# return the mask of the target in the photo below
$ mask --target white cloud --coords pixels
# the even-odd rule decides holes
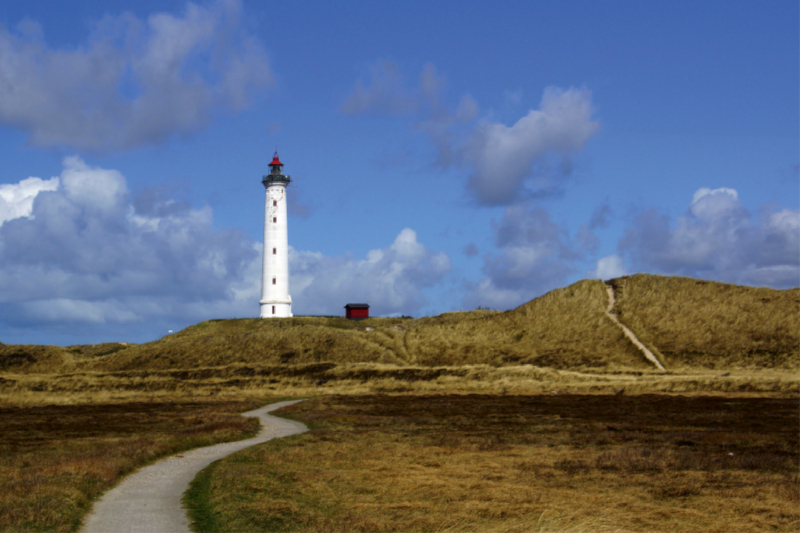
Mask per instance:
[[[125,180],[119,171],[96,168],[90,168],[79,156],[71,156],[64,159],[65,168],[61,176],[61,180],[66,196],[75,204],[107,211],[118,207],[127,192]]]
[[[0,316],[6,325],[43,328],[42,324],[145,323],[157,317],[186,321],[216,317],[214,313],[223,310],[243,315],[247,309],[257,309],[258,293],[246,302],[242,297],[252,293],[253,262],[260,266],[260,258],[252,242],[239,232],[214,228],[210,207],[196,208],[175,202],[151,191],[131,200],[123,176],[118,171],[91,167],[78,157],[67,157],[61,175],[48,181],[24,180],[10,188],[27,189],[27,194],[17,194],[7,206],[5,219],[0,227]]]
[[[767,212],[756,222],[739,200],[737,191],[726,188],[713,189],[701,188],[694,195],[686,214],[674,220],[651,209],[641,212],[620,241],[620,250],[637,268],[668,274],[692,276],[750,285],[765,285],[782,288],[800,285],[800,210],[785,209],[775,212]]]
[[[143,21],[128,13],[116,17],[108,16],[94,25],[88,41],[73,49],[54,49],[46,47],[40,27],[32,21],[22,22],[16,35],[0,24],[0,123],[29,132],[31,143],[43,146],[67,146],[80,149],[105,150],[157,143],[175,133],[185,134],[197,131],[206,126],[215,110],[226,109],[235,112],[245,109],[255,94],[271,85],[272,76],[265,50],[243,27],[240,1],[221,0],[206,7],[189,2],[181,16],[156,12]]]
[[[417,87],[407,87],[396,65],[390,62],[382,62],[374,66],[368,84],[359,80],[341,109],[349,114],[373,112],[413,116],[420,119],[415,126],[428,135],[438,152],[437,165],[469,168],[468,190],[479,203],[490,205],[509,205],[523,198],[552,194],[558,187],[559,180],[572,173],[571,156],[582,148],[599,130],[599,123],[592,119],[593,111],[590,90],[571,88],[566,91],[552,86],[545,89],[539,108],[531,110],[511,126],[479,118],[480,108],[471,96],[464,94],[455,109],[450,110],[442,98],[445,81],[430,64],[425,65]],[[558,164],[553,165],[552,158],[558,159]]]
[[[594,270],[588,273],[588,277],[606,280],[621,277],[627,275],[628,273],[624,265],[623,258],[617,254],[613,254],[599,259]]]
[[[784,209],[778,212],[774,212],[768,215],[766,221],[766,226],[782,234],[790,235],[793,234],[797,235],[800,234],[800,217],[797,210]]]
[[[4,184],[0,185],[0,226],[6,221],[16,218],[30,216],[32,212],[34,198],[42,191],[49,191],[56,190],[59,186],[59,178],[53,178],[49,180],[45,180],[35,177],[31,177],[21,181],[17,184]]]
[[[532,110],[510,127],[497,123],[478,124],[462,148],[462,156],[473,168],[468,187],[480,202],[493,205],[505,205],[519,196],[526,178],[532,177],[535,163],[543,161],[550,154],[565,156],[582,148],[599,129],[599,123],[592,121],[591,93],[587,90],[571,89],[564,91],[550,86],[545,90],[539,110]],[[528,192],[536,193],[547,188],[541,184]],[[563,173],[568,174],[572,169],[565,165]]]
[[[505,310],[514,308],[529,300],[518,290],[498,287],[490,278],[483,278],[476,283],[471,285],[468,292],[463,299],[462,304],[468,310],[480,308],[498,310]]]
[[[699,220],[704,220],[713,221],[726,219],[731,216],[735,218],[741,218],[746,214],[738,199],[738,192],[732,189],[726,188],[711,189],[707,188],[700,188],[694,194],[689,209],[691,215]]]
[[[417,241],[417,235],[412,229],[406,228],[400,232],[392,244],[385,248],[370,250],[364,259],[357,259],[351,256],[330,257],[314,252],[303,252],[292,250],[290,254],[290,292],[294,301],[293,310],[295,314],[342,314],[345,303],[370,301],[374,315],[412,314],[426,303],[421,289],[435,285],[443,280],[451,269],[450,259],[445,253],[432,251]]]

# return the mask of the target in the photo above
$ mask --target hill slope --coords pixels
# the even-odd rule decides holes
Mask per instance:
[[[666,277],[640,274],[611,281],[616,288],[617,301],[615,310],[620,320],[633,330],[643,342],[656,346],[663,356],[669,368],[693,367],[716,368],[800,368],[800,289],[781,290],[746,287],[681,277]]]
[[[110,371],[204,367],[243,363],[269,365],[329,362],[338,363],[376,362],[401,365],[454,366],[469,364],[513,365],[530,364],[562,368],[645,369],[650,367],[604,314],[607,296],[600,281],[583,281],[553,292],[506,313],[485,311],[461,312],[419,319],[372,319],[356,322],[335,318],[304,317],[276,320],[245,319],[241,320],[215,320],[201,323],[152,343],[128,348],[107,356],[88,358],[74,364],[75,369]]]
[[[49,347],[0,345],[0,372],[53,372],[157,370],[222,366],[238,363],[273,365],[320,363],[376,363],[424,366],[455,366],[475,363],[502,366],[528,364],[546,367],[600,371],[652,371],[652,367],[604,312],[609,300],[603,283],[598,280],[585,280],[552,292],[507,312],[476,311],[451,313],[419,319],[375,318],[360,322],[324,317],[299,317],[275,320],[246,319],[206,321],[159,340],[141,345],[106,344],[93,346]],[[800,368],[800,338],[796,327],[800,320],[800,288],[786,291],[744,287],[684,278],[638,275],[611,281],[617,292],[616,314],[645,344],[659,354],[667,368]]]

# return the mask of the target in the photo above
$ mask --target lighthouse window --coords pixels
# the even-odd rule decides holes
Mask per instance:
[[[272,284],[275,285],[276,285],[276,278],[272,278]]]
[[[273,217],[273,223],[277,223],[277,217]]]
[[[273,206],[277,206],[277,201],[275,200],[273,200]]]
[[[276,255],[277,251],[277,249],[275,248],[273,248],[273,255]]]
[[[274,305],[272,307],[272,313],[274,316],[275,312],[275,308],[276,309]]]

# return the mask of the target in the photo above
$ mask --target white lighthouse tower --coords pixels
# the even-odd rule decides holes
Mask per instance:
[[[282,165],[276,151],[270,165],[270,173],[262,177],[262,182],[266,189],[264,239],[262,274],[262,293],[260,303],[260,318],[285,317],[292,317],[291,302],[289,290],[288,243],[286,188],[291,180],[289,176],[282,174]]]

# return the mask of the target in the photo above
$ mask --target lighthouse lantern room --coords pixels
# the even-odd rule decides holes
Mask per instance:
[[[290,177],[282,174],[283,165],[280,161],[276,150],[270,166],[270,172],[261,179],[266,191],[263,259],[262,268],[262,291],[260,303],[260,318],[292,317],[291,298],[289,294],[288,239],[286,189],[291,181]]]

